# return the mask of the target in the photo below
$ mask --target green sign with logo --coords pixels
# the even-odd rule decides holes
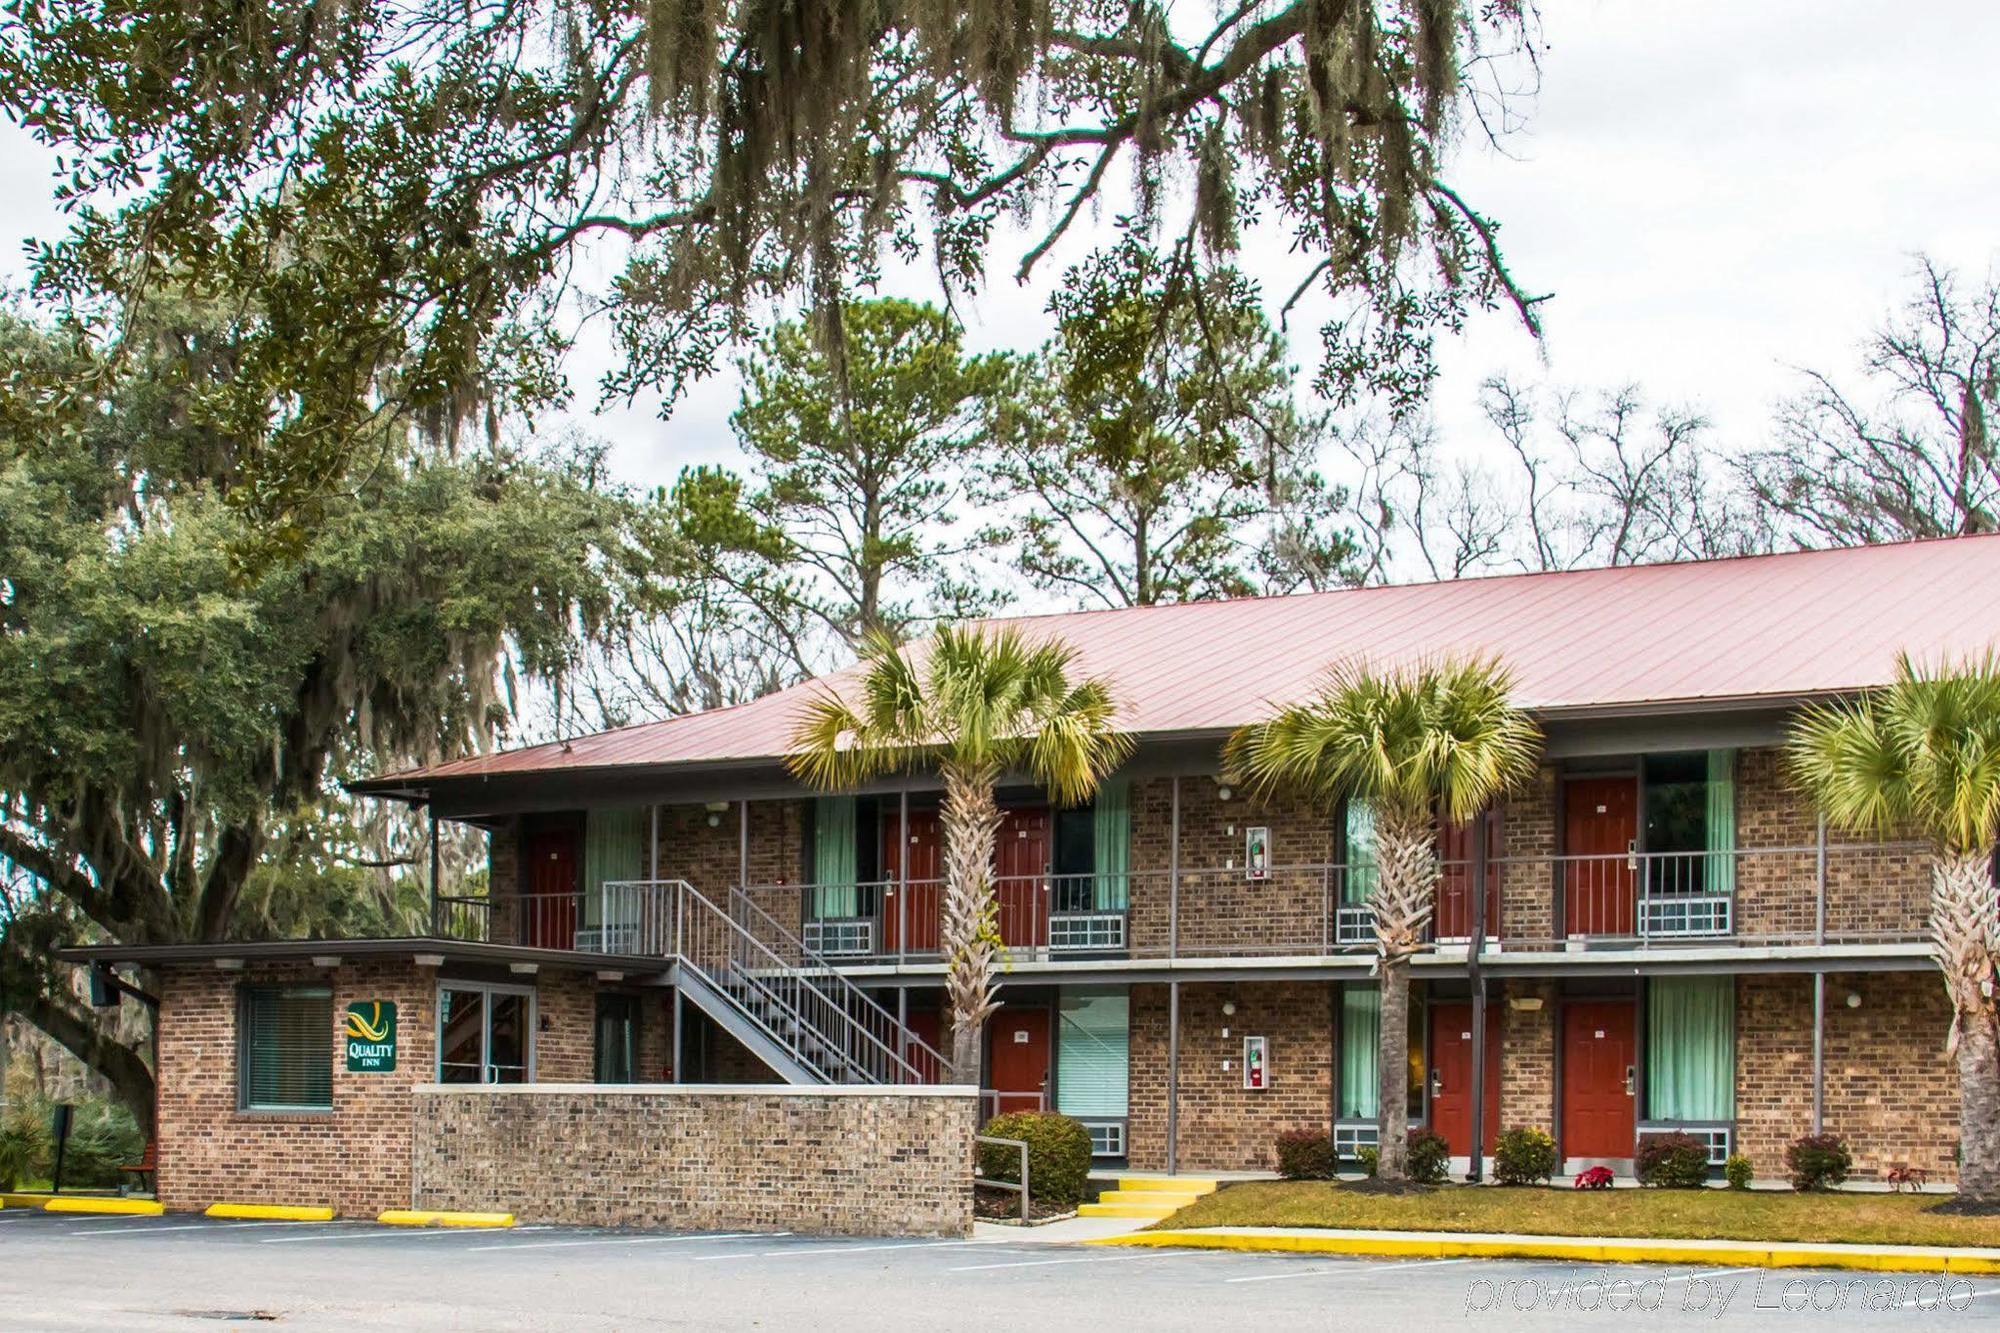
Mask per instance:
[[[346,1010],[344,1030],[347,1073],[372,1073],[393,1071],[396,1066],[397,1005],[393,1002],[381,1001],[352,1002]]]

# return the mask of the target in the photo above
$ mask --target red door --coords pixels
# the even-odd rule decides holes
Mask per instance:
[[[898,811],[884,812],[880,834],[882,876],[890,887],[883,900],[884,935],[890,952],[936,953],[940,947],[939,932],[941,901],[941,834],[938,814],[934,811],[910,811],[906,834]],[[898,885],[907,860],[908,883]]]
[[[1570,935],[1632,935],[1636,929],[1636,895],[1634,859],[1637,834],[1637,783],[1632,777],[1574,778],[1565,783],[1565,854],[1564,931]]]
[[[1051,854],[1050,814],[1046,806],[1005,810],[995,845],[995,888],[1001,937],[1005,945],[1035,948],[1047,940],[1046,922]]]
[[[986,1109],[998,1114],[1043,1109],[1050,1069],[1049,1012],[1044,1008],[1001,1008],[988,1023],[988,1086],[997,1094]]]
[[[942,1023],[942,1014],[937,1010],[908,1010],[906,1014],[907,1030],[911,1037],[923,1043],[948,1061],[949,1055]],[[948,1082],[948,1072],[942,1068],[932,1068],[929,1057],[920,1053],[920,1048],[913,1042],[906,1042],[903,1055],[924,1078]]]
[[[1468,939],[1472,932],[1472,896],[1474,845],[1471,823],[1444,825],[1439,836],[1440,879],[1433,926],[1433,939]],[[1501,854],[1498,817],[1488,820],[1487,854],[1489,862],[1486,890],[1486,933],[1490,938],[1499,930],[1499,868],[1489,863]]]
[[[1627,1159],[1633,1155],[1635,1138],[1634,1058],[1634,1007],[1630,1000],[1565,1002],[1563,1028],[1562,1151],[1566,1157]]]
[[[577,832],[572,828],[537,830],[526,837],[527,878],[520,934],[521,943],[530,947],[574,949],[577,920]]]
[[[1470,1002],[1433,1004],[1431,1008],[1431,1091],[1429,1117],[1430,1129],[1446,1138],[1453,1155],[1469,1157],[1471,1137],[1472,1033],[1472,1007]],[[1491,1152],[1497,1138],[1500,1090],[1500,1010],[1489,1006],[1486,1016],[1485,1104],[1483,1110],[1483,1151]]]

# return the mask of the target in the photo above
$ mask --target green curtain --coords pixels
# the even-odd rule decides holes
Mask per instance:
[[[1705,892],[1712,894],[1733,894],[1735,887],[1736,816],[1734,774],[1736,752],[1732,749],[1713,749],[1708,752],[1708,771],[1706,813],[1706,862],[1704,878]]]
[[[1647,997],[1647,1119],[1657,1121],[1726,1121],[1733,1118],[1733,979],[1725,977],[1652,978]]]
[[[1377,874],[1375,825],[1372,810],[1358,801],[1349,800],[1345,805],[1344,824],[1344,842],[1347,871],[1342,884],[1342,902],[1351,905],[1364,903],[1373,891]]]
[[[818,919],[853,917],[858,913],[858,857],[856,799],[851,796],[816,797],[814,808],[814,879],[816,887],[814,915]]]
[[[1343,990],[1340,1053],[1339,1117],[1345,1119],[1373,1119],[1378,1114],[1379,1092],[1377,1071],[1380,1035],[1380,993],[1378,989],[1349,985]]]
[[[1060,1000],[1056,1078],[1057,1110],[1064,1115],[1095,1118],[1127,1116],[1129,1067],[1129,1003],[1125,994],[1063,994]]]
[[[645,806],[589,809],[585,817],[583,925],[603,926],[601,886],[607,882],[640,880],[646,876],[645,845],[651,812]],[[629,917],[636,911],[636,901],[626,894],[627,901],[615,906],[613,915]]]
[[[1128,907],[1128,877],[1130,853],[1130,779],[1120,777],[1108,780],[1098,788],[1093,807],[1094,909],[1101,912],[1122,911]]]

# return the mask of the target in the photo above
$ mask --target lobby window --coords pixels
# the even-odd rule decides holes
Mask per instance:
[[[332,1109],[333,1001],[329,986],[247,986],[239,993],[239,1107],[246,1110],[325,1111]]]
[[[602,992],[596,998],[594,1077],[596,1082],[618,1084],[638,1082],[640,1003],[637,996]]]

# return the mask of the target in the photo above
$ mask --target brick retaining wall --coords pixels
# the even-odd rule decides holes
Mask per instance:
[[[677,1088],[544,1085],[507,1088],[421,1086],[415,1092],[414,1199],[419,1208],[509,1209],[525,1219],[587,1225],[778,1230],[823,1234],[969,1236],[975,1098],[965,1090],[746,1089],[688,1085]]]

